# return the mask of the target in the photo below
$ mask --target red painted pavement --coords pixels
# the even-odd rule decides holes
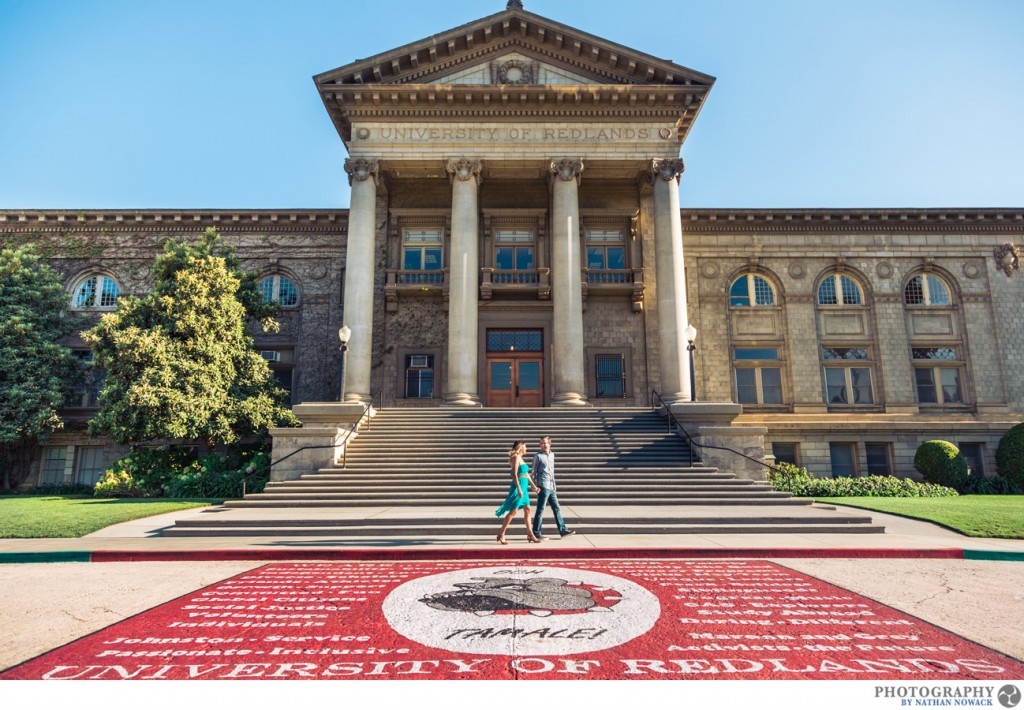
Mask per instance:
[[[526,679],[832,679],[925,681],[1024,678],[1024,664],[853,593],[763,560],[631,560],[500,563],[446,562],[271,564],[207,587],[84,638],[0,674],[2,679]]]

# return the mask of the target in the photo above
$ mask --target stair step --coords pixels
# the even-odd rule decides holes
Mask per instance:
[[[497,527],[493,522],[488,529],[451,526],[424,527],[414,530],[380,527],[355,527],[340,529],[333,527],[294,527],[282,526],[219,528],[186,528],[178,527],[165,531],[164,535],[170,537],[259,537],[263,536],[284,537],[404,537],[417,539],[479,536],[490,541]],[[884,532],[884,526],[850,523],[795,524],[772,525],[727,524],[715,525],[662,525],[574,526],[578,536],[617,535],[750,534],[875,534]],[[513,532],[508,535],[514,538]]]

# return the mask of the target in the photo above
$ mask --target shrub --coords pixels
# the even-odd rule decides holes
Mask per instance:
[[[114,462],[96,485],[94,494],[100,497],[160,497],[164,495],[165,489],[177,473],[189,465],[193,458],[192,451],[178,447],[160,447],[158,448],[133,448],[130,454]]]
[[[166,495],[170,497],[193,498],[237,498],[242,496],[244,479],[246,492],[258,492],[262,490],[269,476],[269,471],[255,472],[269,464],[269,455],[260,451],[254,455],[242,453],[223,457],[215,455],[204,456],[176,474],[166,487]]]
[[[779,491],[788,491],[797,496],[806,497],[945,497],[958,495],[956,490],[944,486],[887,476],[877,476],[826,478],[817,478],[805,469],[786,463],[776,464],[775,469],[766,469],[766,476],[773,489]]]
[[[70,496],[81,495],[87,496],[93,494],[93,487],[87,484],[75,483],[63,483],[59,484],[42,484],[31,487],[24,491],[18,491],[18,493],[29,495]]]
[[[1024,488],[1001,476],[985,476],[972,474],[966,477],[954,486],[960,495],[1019,495],[1024,493]]]
[[[134,449],[130,455],[115,462],[96,485],[95,495],[102,497],[241,498],[243,479],[270,463],[268,453],[247,451],[231,453],[225,456],[212,454],[195,461],[192,453],[186,449],[168,447],[155,449]],[[270,476],[267,470],[246,479],[246,492],[260,492]]]
[[[1001,440],[996,452],[996,460],[998,473],[1017,486],[1024,486],[1024,423],[1020,423],[1011,428]]]
[[[954,444],[940,440],[925,441],[917,450],[914,460],[914,467],[922,476],[926,482],[953,487],[967,477],[969,468],[968,463]]]

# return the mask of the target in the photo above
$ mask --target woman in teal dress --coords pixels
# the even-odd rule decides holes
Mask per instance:
[[[509,466],[512,479],[507,498],[494,514],[498,517],[505,516],[497,541],[501,544],[506,544],[505,533],[515,515],[519,510],[523,510],[524,518],[529,542],[536,543],[541,541],[533,535],[530,519],[530,508],[529,487],[537,488],[530,476],[529,467],[524,461],[526,446],[524,441],[516,441],[509,453]]]

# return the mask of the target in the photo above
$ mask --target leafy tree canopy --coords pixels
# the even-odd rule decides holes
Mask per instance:
[[[257,277],[242,271],[232,248],[224,244],[215,230],[209,228],[197,244],[170,240],[153,267],[155,286],[145,297],[122,297],[115,313],[104,316],[100,323],[82,335],[93,349],[96,364],[107,372],[98,402],[99,412],[90,424],[92,432],[107,434],[120,443],[136,443],[161,439],[197,439],[212,447],[236,442],[239,438],[274,426],[295,424],[294,415],[281,404],[285,393],[279,389],[265,360],[255,351],[248,326],[250,319],[260,319],[265,329],[277,328],[273,316],[276,306],[262,301]]]
[[[3,489],[17,484],[27,467],[32,448],[48,434],[63,425],[57,413],[68,394],[82,381],[83,367],[70,349],[58,342],[73,332],[80,322],[67,314],[68,298],[59,275],[43,261],[30,245],[16,248],[0,250],[0,361],[0,463],[3,469]]]

